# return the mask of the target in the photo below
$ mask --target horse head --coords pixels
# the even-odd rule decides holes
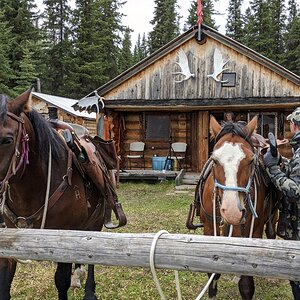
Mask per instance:
[[[4,182],[14,175],[26,159],[28,152],[26,154],[26,148],[20,149],[27,146],[25,145],[28,141],[24,125],[23,114],[31,110],[31,88],[15,99],[9,100],[6,96],[2,95],[0,97],[0,190],[2,189]]]
[[[235,123],[227,123],[222,127],[213,116],[210,121],[210,128],[216,142],[213,150],[212,157],[213,162],[212,173],[214,180],[214,190],[215,196],[219,203],[221,216],[226,223],[233,225],[241,224],[245,222],[246,206],[247,201],[252,205],[251,199],[249,200],[252,185],[254,177],[254,172],[256,157],[250,138],[256,127],[257,123],[257,117],[255,117],[247,124],[239,122]],[[254,209],[251,213],[255,213]]]

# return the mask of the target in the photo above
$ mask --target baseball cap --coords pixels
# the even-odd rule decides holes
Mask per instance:
[[[300,122],[300,107],[299,107],[295,109],[292,113],[287,116],[287,120],[290,121],[295,121]]]

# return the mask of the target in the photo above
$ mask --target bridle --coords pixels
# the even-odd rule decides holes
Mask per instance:
[[[14,152],[11,158],[9,166],[6,174],[4,178],[0,183],[0,196],[6,191],[9,181],[20,169],[22,166],[22,175],[25,169],[25,168],[29,163],[28,157],[29,153],[29,137],[26,131],[24,124],[24,117],[25,115],[22,111],[20,117],[10,112],[7,112],[7,115],[12,119],[18,122],[18,130],[16,139]]]
[[[254,154],[253,159],[251,163],[251,172],[247,183],[245,187],[233,186],[229,186],[219,183],[215,177],[214,173],[213,171],[214,181],[214,195],[216,196],[218,188],[219,189],[223,191],[230,191],[241,192],[245,193],[246,197],[244,198],[246,199],[252,214],[254,218],[258,218],[258,216],[254,207],[253,202],[251,196],[250,189],[255,180],[255,172],[257,167],[258,159],[257,154]],[[242,210],[241,206],[239,210]]]

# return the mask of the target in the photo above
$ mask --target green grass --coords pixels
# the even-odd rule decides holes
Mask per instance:
[[[174,182],[164,182],[155,184],[137,183],[121,183],[118,192],[119,199],[128,218],[128,225],[113,232],[154,233],[164,229],[172,233],[191,233],[185,228],[185,224],[189,205],[193,200],[193,195],[174,194]],[[159,300],[160,298],[154,284],[150,270],[145,268],[112,267],[96,266],[96,278],[97,286],[96,293],[99,299],[106,300]],[[12,300],[52,300],[57,298],[54,282],[55,262],[33,262],[29,264],[18,264],[17,270],[12,289]],[[255,300],[261,300],[292,299],[289,282],[275,279],[255,278],[256,289]],[[202,273],[178,272],[181,286],[182,298],[186,300],[195,299],[207,281],[207,275]],[[218,299],[240,299],[235,276],[229,275],[222,275],[218,284]],[[173,270],[157,270],[158,276],[161,281],[161,285],[167,299],[177,299]],[[83,289],[69,290],[69,300],[78,300],[83,298]],[[201,229],[195,233],[201,235]],[[206,295],[203,299],[207,299]]]

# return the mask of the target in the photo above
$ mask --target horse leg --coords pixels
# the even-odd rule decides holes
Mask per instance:
[[[67,293],[71,283],[71,278],[72,264],[70,263],[57,263],[57,268],[55,274],[55,282],[58,292],[58,299],[61,300],[68,300],[68,295]]]
[[[217,291],[217,282],[219,279],[221,275],[222,274],[215,274],[213,279],[209,286],[208,295],[209,295],[209,299],[216,299]],[[208,276],[209,278],[213,275],[210,273],[208,273]]]
[[[292,288],[292,292],[294,297],[294,300],[300,300],[300,282],[298,281],[290,281],[290,284]]]
[[[238,283],[241,296],[243,300],[251,300],[253,297],[255,290],[253,277],[251,276],[241,276],[241,277]]]
[[[7,300],[11,299],[10,292],[11,285],[16,269],[16,262],[15,260],[7,259],[0,259],[0,300]]]
[[[95,294],[95,287],[96,287],[94,275],[94,265],[88,265],[88,272],[85,287],[85,295],[83,300],[97,300],[97,298]]]

